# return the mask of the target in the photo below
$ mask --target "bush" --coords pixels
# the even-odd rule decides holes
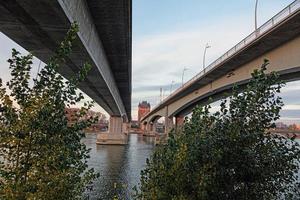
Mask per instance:
[[[83,129],[87,127],[96,120],[92,118],[85,121],[79,120],[87,111],[92,106],[92,102],[86,104],[78,114],[76,123],[72,125],[68,125],[65,113],[65,108],[75,104],[83,99],[83,95],[76,92],[77,85],[80,81],[84,80],[90,67],[87,63],[72,80],[65,82],[62,76],[56,73],[59,67],[65,63],[65,59],[71,52],[72,45],[76,38],[78,27],[74,23],[54,56],[50,59],[48,63],[39,73],[37,78],[33,80],[33,85],[32,87],[30,74],[33,55],[21,56],[19,52],[13,49],[12,54],[12,58],[8,60],[10,66],[12,79],[6,84],[11,91],[9,94],[0,82],[0,182],[0,199],[16,199],[20,200],[27,199],[80,199],[87,183],[88,183],[96,176],[92,170],[87,170],[88,149],[80,141],[84,136]]]
[[[252,72],[252,79],[241,94],[236,86],[228,101],[222,100],[220,112],[210,113],[209,106],[195,108],[192,115],[191,119],[186,121],[182,129],[171,133],[167,144],[157,148],[148,163],[146,169],[142,171],[140,191],[136,193],[136,199],[177,200],[221,200],[281,199],[299,199],[299,182],[295,173],[299,171],[300,146],[293,140],[270,134],[268,130],[274,127],[274,122],[280,117],[279,112],[283,104],[282,99],[276,95],[284,84],[279,80],[279,76],[275,73],[266,74],[267,60],[261,68]]]

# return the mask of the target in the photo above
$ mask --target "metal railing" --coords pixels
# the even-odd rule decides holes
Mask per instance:
[[[268,31],[274,27],[279,23],[283,21],[289,17],[300,9],[300,0],[295,0],[295,1],[281,11],[272,18],[265,23],[256,30],[249,35],[244,39],[225,53],[220,57],[205,68],[195,76],[178,88],[166,98],[158,104],[151,109],[154,110],[168,100],[179,93],[183,90],[191,85],[197,80],[198,80],[221,63],[236,54],[242,49]]]

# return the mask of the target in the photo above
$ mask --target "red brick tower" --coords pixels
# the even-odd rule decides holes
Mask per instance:
[[[149,103],[146,101],[141,101],[143,102],[139,103],[138,108],[138,123],[140,123],[142,117],[145,116],[149,111],[150,113],[150,103]]]

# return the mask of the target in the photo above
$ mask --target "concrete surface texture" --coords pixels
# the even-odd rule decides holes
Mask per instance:
[[[92,64],[92,69],[88,76],[86,81],[81,84],[79,88],[93,99],[111,115],[115,115],[122,116],[130,121],[131,115],[131,0],[55,0],[51,1],[47,0],[11,0],[7,1],[0,1],[0,31],[40,59],[46,62],[53,53],[64,36],[69,27],[71,22],[77,21],[80,27],[79,35],[79,40],[74,46],[72,54],[67,59],[66,65],[60,68],[59,72],[67,79],[72,77],[86,61]]]

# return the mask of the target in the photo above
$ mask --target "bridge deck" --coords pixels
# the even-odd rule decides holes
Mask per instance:
[[[61,68],[59,72],[68,79],[74,74],[85,61],[90,62],[93,67],[86,80],[79,88],[93,99],[111,115],[120,115],[127,114],[129,119],[131,115],[131,0],[101,0],[73,1],[59,0],[55,1],[43,0],[9,0],[0,2],[0,31],[40,59],[46,62],[53,53],[61,40],[62,40],[71,23],[72,14],[76,14],[76,9],[82,13],[76,18],[89,23],[79,24],[82,29],[86,25],[86,30],[81,29],[79,35],[83,36],[79,42],[75,44],[72,54],[67,60],[67,65]],[[70,13],[63,9],[62,5],[68,6]]]
[[[152,109],[142,120],[143,120],[167,106],[191,93],[196,90],[209,84],[213,81],[221,77],[230,73],[241,66],[268,52],[300,35],[300,0],[296,0],[256,30],[228,51],[181,87],[176,90],[159,104]]]

